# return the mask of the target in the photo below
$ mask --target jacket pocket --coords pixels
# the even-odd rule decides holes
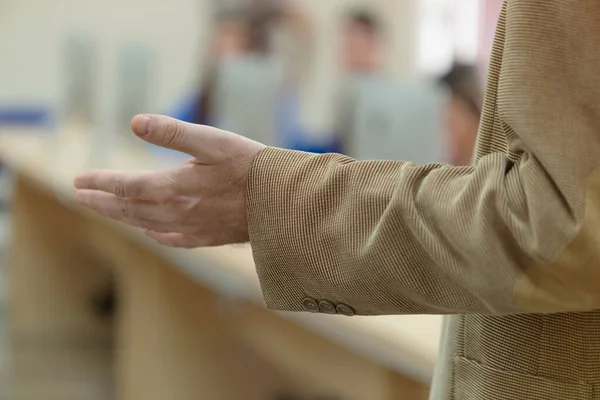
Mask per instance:
[[[593,388],[591,384],[585,382],[571,381],[561,381],[514,372],[495,369],[462,357],[455,357],[454,362],[455,373],[454,400],[583,400],[591,400],[593,395]]]

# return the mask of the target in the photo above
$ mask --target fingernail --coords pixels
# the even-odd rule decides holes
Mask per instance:
[[[137,121],[136,125],[137,125],[136,133],[140,136],[144,136],[150,133],[152,127],[153,121],[153,119],[149,116],[145,115],[141,115],[137,117]]]

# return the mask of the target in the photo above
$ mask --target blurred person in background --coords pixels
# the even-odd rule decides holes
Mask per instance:
[[[273,35],[275,29],[289,29],[294,37],[287,52],[284,79],[274,102],[277,135],[282,146],[292,148],[298,144],[297,137],[302,134],[300,111],[301,107],[297,89],[301,83],[306,65],[302,61],[308,58],[306,39],[310,36],[308,19],[299,6],[291,2],[272,2],[265,0],[259,0],[249,4],[218,13],[206,61],[202,66],[202,86],[191,95],[186,96],[168,115],[186,122],[217,126],[215,105],[216,87],[220,67],[229,60],[252,54],[267,56],[273,56]]]
[[[351,102],[349,94],[352,90],[355,80],[381,73],[386,52],[385,42],[382,33],[382,26],[376,15],[366,10],[352,10],[345,15],[342,23],[340,46],[338,52],[340,61],[339,65],[342,77],[339,90],[336,96],[336,114],[334,132],[325,133],[324,136],[329,140],[321,141],[306,140],[308,136],[298,119],[295,126],[297,131],[295,135],[287,135],[301,139],[294,143],[293,149],[317,153],[336,152],[345,154],[348,150],[348,136],[351,130]]]
[[[343,70],[346,74],[357,75],[366,75],[380,72],[383,65],[385,50],[381,24],[376,16],[368,11],[364,10],[357,10],[349,13],[345,19],[342,34],[342,50],[341,54]]]
[[[309,130],[303,122],[302,115],[303,106],[301,96],[302,87],[308,85],[310,65],[312,58],[312,49],[314,45],[314,31],[309,17],[304,10],[301,2],[289,1],[282,6],[279,20],[278,29],[284,40],[283,45],[278,48],[283,64],[284,73],[282,82],[277,94],[275,121],[278,138],[282,147],[298,150],[311,151],[319,153],[326,152],[329,148],[312,142],[309,138]]]
[[[221,62],[248,52],[252,50],[251,33],[251,20],[241,11],[228,10],[222,12],[218,15],[210,44],[208,54],[204,57],[207,62],[203,63],[201,67],[202,73],[201,86],[195,91],[188,95],[168,114],[177,119],[191,123],[207,125],[215,125],[214,116],[214,104],[216,76],[218,72],[218,66]]]
[[[342,73],[342,77],[336,98],[335,111],[335,151],[344,154],[353,154],[352,121],[355,114],[354,106],[354,89],[357,81],[379,75],[382,69],[387,50],[383,34],[383,28],[382,24],[375,14],[367,10],[353,10],[346,14],[343,22],[340,53]]]
[[[450,155],[450,163],[458,166],[471,165],[481,114],[483,98],[476,67],[458,64],[453,66],[449,72],[438,81],[450,90],[451,95],[445,117],[445,128]]]
[[[182,102],[169,115],[180,120],[196,124],[217,125],[219,121],[215,121],[215,86],[219,72],[219,66],[229,60],[249,54],[267,54],[271,51],[270,40],[270,34],[272,27],[280,16],[279,7],[263,0],[248,5],[220,11],[217,15],[207,54],[203,56],[206,62],[202,63],[200,68],[202,76],[200,88],[184,98]]]

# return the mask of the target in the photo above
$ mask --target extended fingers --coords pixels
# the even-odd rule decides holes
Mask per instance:
[[[112,194],[118,197],[125,197],[142,200],[153,201],[160,201],[170,189],[170,184],[160,173],[156,172],[143,171],[139,172],[103,170],[96,170],[80,175],[75,179],[74,184],[77,189],[100,191]]]
[[[91,190],[79,190],[77,193],[77,201],[81,204],[93,210],[106,217],[129,224],[133,226],[163,232],[171,232],[174,228],[174,224],[170,222],[173,215],[172,211],[168,205],[137,200],[130,198],[123,198],[106,192]]]

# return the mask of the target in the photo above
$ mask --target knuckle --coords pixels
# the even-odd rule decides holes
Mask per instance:
[[[141,178],[135,177],[137,178],[130,178],[126,185],[124,183],[123,195],[129,197],[133,198],[137,198],[141,196],[142,192],[142,186],[144,182]]]
[[[164,173],[154,176],[151,181],[147,182],[146,192],[153,198],[155,202],[162,204],[169,204],[175,202],[179,194],[177,180],[170,176],[169,174]]]
[[[231,159],[236,157],[235,151],[231,150],[236,148],[236,142],[237,136],[226,133],[219,136],[217,143],[217,155],[224,161],[230,161]]]
[[[121,205],[121,215],[126,218],[128,218],[132,216],[132,208],[129,202],[123,202]]]
[[[167,122],[164,127],[163,140],[164,145],[168,147],[176,147],[180,142],[183,135],[183,130],[182,125],[176,122]]]
[[[165,187],[162,191],[161,193],[160,200],[161,203],[168,204],[177,203],[178,199],[178,196],[176,192],[173,188],[169,187]]]
[[[126,184],[124,178],[120,176],[115,177],[114,186],[114,194],[119,197],[125,197],[126,195]]]
[[[133,220],[137,220],[141,219],[144,214],[140,208],[140,206],[137,201],[130,199],[123,199],[120,203],[120,208],[121,216],[128,219]]]

